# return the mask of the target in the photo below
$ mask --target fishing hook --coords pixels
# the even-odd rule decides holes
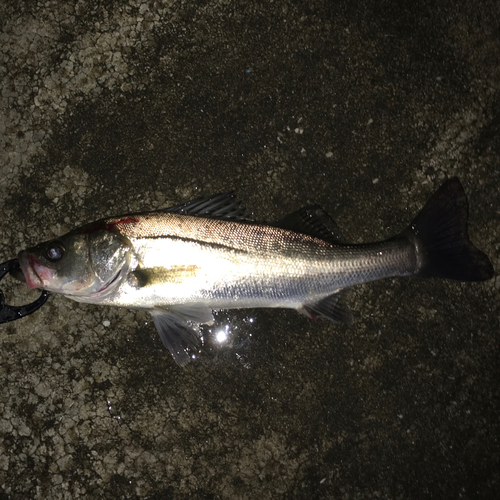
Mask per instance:
[[[26,305],[18,306],[11,306],[6,304],[3,292],[0,289],[0,323],[5,323],[19,319],[31,314],[40,308],[47,300],[50,294],[48,291],[42,290],[40,297],[33,302]],[[5,276],[5,275],[17,269],[20,269],[20,265],[18,259],[13,259],[0,264],[0,282]]]

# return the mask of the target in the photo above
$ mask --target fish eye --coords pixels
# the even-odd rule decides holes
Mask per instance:
[[[50,261],[55,262],[61,259],[63,255],[65,250],[63,246],[62,245],[58,243],[54,243],[47,247],[46,253],[47,257]]]

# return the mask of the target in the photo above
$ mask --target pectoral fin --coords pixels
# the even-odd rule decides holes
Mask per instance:
[[[213,313],[211,308],[207,306],[202,304],[193,303],[191,304],[187,304],[171,306],[168,307],[168,311],[175,316],[185,321],[201,324],[212,324],[214,321]]]
[[[164,345],[171,353],[176,363],[182,367],[189,363],[192,354],[198,351],[200,344],[200,338],[196,328],[201,324],[210,324],[214,322],[212,310],[206,306],[198,304],[189,304],[172,306],[168,308],[156,308],[149,311],[152,317],[161,339]]]
[[[170,314],[160,314],[156,311],[151,311],[155,325],[159,333],[164,346],[169,350],[177,364],[182,367],[186,365],[191,359],[190,350],[197,353],[200,343],[200,339],[195,329],[186,322]]]

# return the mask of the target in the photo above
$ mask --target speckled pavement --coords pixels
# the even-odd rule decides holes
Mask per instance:
[[[257,219],[271,220],[309,203],[321,203],[353,242],[380,240],[402,230],[444,179],[458,175],[470,197],[470,238],[490,256],[497,271],[500,265],[500,11],[499,2],[293,1],[115,1],[39,2],[0,2],[0,257],[7,261],[22,249],[104,216],[162,207],[234,188]],[[499,362],[500,280],[467,284],[430,280],[387,280],[355,288],[348,297],[356,322],[350,327],[310,321],[291,310],[221,311],[216,326],[203,330],[205,344],[197,359],[183,370],[176,366],[145,313],[78,304],[55,295],[34,315],[0,327],[0,499],[353,499],[492,498],[500,487]],[[0,284],[10,302],[24,303],[37,295],[8,277]],[[217,332],[228,330],[229,342],[219,345]]]

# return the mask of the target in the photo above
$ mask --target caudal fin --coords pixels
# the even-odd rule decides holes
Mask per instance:
[[[494,270],[488,257],[473,245],[469,239],[467,230],[468,212],[468,204],[465,192],[458,178],[452,178],[444,183],[430,199],[405,232],[406,236],[416,242],[419,265],[419,270],[416,276],[433,277],[463,281],[483,281],[494,277]]]

